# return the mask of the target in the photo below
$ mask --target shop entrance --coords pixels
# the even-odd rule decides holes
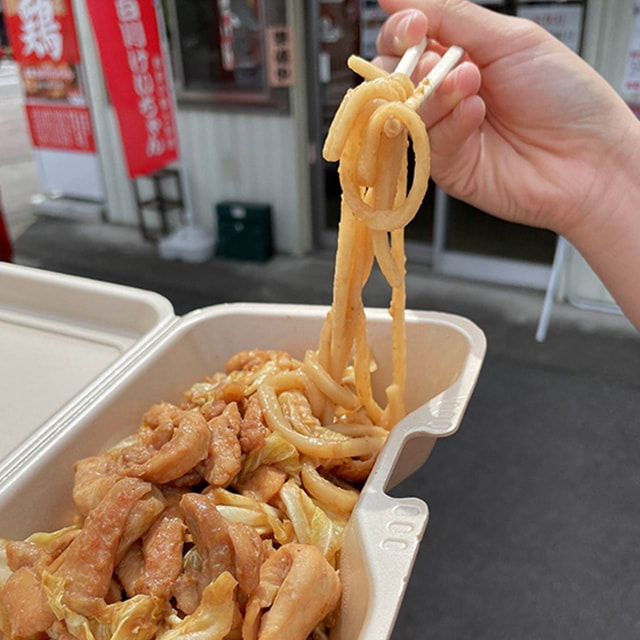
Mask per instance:
[[[329,249],[335,248],[340,210],[341,189],[337,172],[337,165],[322,160],[322,146],[336,110],[345,92],[359,82],[360,78],[346,67],[346,59],[354,53],[368,59],[375,57],[375,37],[386,15],[379,7],[376,0],[313,0],[306,5],[307,15],[307,44],[309,51],[310,68],[308,72],[310,92],[309,104],[311,108],[310,129],[311,159],[315,238],[318,246]],[[421,262],[431,262],[435,214],[435,190],[431,184],[420,211],[406,229],[406,248],[409,258]]]
[[[406,230],[406,249],[409,262],[429,264],[435,272],[461,277],[543,289],[547,286],[557,238],[553,233],[500,221],[447,195],[431,185],[419,212]],[[375,37],[386,16],[375,0],[313,0],[306,4],[307,18],[307,41],[309,49],[310,127],[309,131],[315,232],[316,243],[320,248],[335,249],[341,192],[336,166],[325,162],[321,156],[322,146],[335,111],[346,90],[358,83],[360,79],[348,70],[345,63],[350,54],[355,53],[370,60],[375,54]],[[478,2],[496,11],[527,16],[548,28],[579,52],[587,0],[572,1],[560,0],[547,2],[514,0],[503,0],[498,2]]]

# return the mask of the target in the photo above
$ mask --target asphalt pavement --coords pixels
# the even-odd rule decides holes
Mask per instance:
[[[408,307],[457,313],[473,320],[487,335],[488,351],[478,383],[458,433],[438,443],[426,464],[392,493],[422,497],[430,507],[430,520],[400,611],[393,639],[411,638],[482,640],[623,639],[640,637],[640,507],[640,336],[622,316],[581,310],[566,304],[555,304],[547,338],[542,344],[533,338],[542,304],[542,293],[434,276],[426,266],[410,266],[407,282]],[[265,264],[216,259],[198,265],[162,260],[154,244],[144,241],[136,228],[34,216],[29,200],[37,189],[36,173],[22,133],[13,130],[21,108],[2,95],[2,70],[0,66],[0,184],[18,263],[157,291],[169,299],[178,314],[224,301],[330,303],[333,255],[320,252],[301,257],[277,256]],[[389,296],[377,271],[364,298],[369,306],[387,306]]]

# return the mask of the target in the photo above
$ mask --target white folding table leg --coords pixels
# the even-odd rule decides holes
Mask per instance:
[[[567,245],[567,241],[562,237],[558,236],[553,263],[550,277],[545,296],[544,302],[535,337],[538,342],[542,342],[545,340],[549,323],[550,315],[557,288],[559,278],[564,262]]]

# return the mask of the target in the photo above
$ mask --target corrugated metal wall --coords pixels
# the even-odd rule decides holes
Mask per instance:
[[[301,212],[298,205],[295,126],[291,116],[241,114],[182,108],[179,113],[179,128],[186,170],[192,195],[194,212],[199,222],[208,230],[215,230],[214,205],[221,200],[239,200],[269,204],[272,208],[276,250],[288,253],[299,253],[307,247],[299,247],[301,215],[309,216],[309,212]]]
[[[291,254],[301,254],[309,249],[309,243],[305,241],[305,228],[309,226],[310,206],[306,210],[300,206],[300,171],[308,171],[297,163],[296,127],[292,116],[242,114],[201,109],[187,109],[183,107],[178,110],[179,137],[196,222],[206,230],[215,232],[215,204],[223,200],[238,200],[268,204],[272,207],[275,246],[278,251]],[[104,163],[105,178],[110,194],[109,221],[135,225],[137,218],[134,201],[126,176],[119,141],[119,135],[113,112],[109,109],[106,140],[110,140],[109,149],[103,148],[103,156],[112,157],[113,161]]]
[[[178,106],[178,124],[181,149],[195,217],[198,224],[210,231],[215,231],[215,203],[230,199],[264,203],[272,205],[275,249],[282,253],[301,254],[311,249],[311,205],[309,201],[309,169],[305,159],[306,139],[306,91],[304,74],[300,74],[295,86],[290,91],[291,109],[289,114],[243,113],[237,110],[219,111],[207,107],[195,108],[182,105]],[[137,224],[137,214],[132,183],[127,177],[120,137],[114,113],[105,90],[97,54],[93,45],[84,0],[74,0],[86,51],[84,55],[92,93],[91,98],[105,184],[106,206],[109,221],[122,224]],[[300,69],[304,68],[303,31],[303,6],[293,0],[288,0],[287,7],[297,42],[296,58]],[[148,223],[153,223],[153,216],[147,216]]]

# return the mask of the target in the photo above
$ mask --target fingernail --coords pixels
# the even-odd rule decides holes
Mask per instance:
[[[396,44],[400,45],[404,47],[408,33],[415,16],[415,13],[410,13],[410,14],[402,18],[398,24],[396,32],[395,37]]]

